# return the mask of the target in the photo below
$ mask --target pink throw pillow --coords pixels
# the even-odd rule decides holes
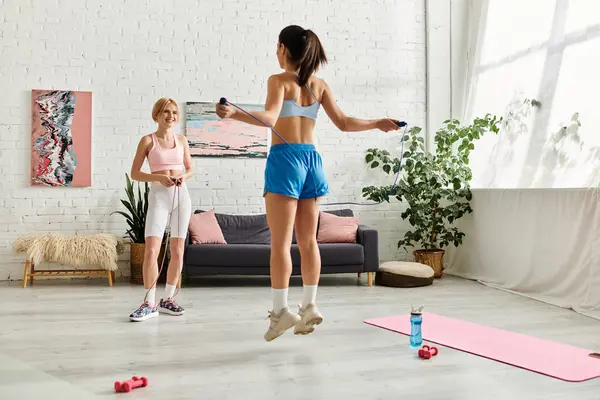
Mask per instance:
[[[356,243],[356,239],[359,222],[359,217],[343,217],[324,212],[320,212],[320,218],[319,227],[317,235],[317,242],[322,243]]]
[[[189,226],[189,230],[192,244],[227,244],[224,237],[221,229],[216,219],[214,210],[193,214],[190,220]]]

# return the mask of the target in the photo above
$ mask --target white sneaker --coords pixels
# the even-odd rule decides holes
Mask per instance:
[[[323,317],[315,304],[310,304],[303,308],[299,308],[299,314],[301,318],[300,322],[295,325],[294,333],[304,335],[312,333],[315,329],[315,326],[321,324],[323,321]]]
[[[267,342],[271,341],[280,336],[288,329],[296,325],[300,320],[300,316],[297,314],[292,312],[286,307],[281,310],[277,315],[273,311],[269,311],[270,326],[264,336],[264,338]]]

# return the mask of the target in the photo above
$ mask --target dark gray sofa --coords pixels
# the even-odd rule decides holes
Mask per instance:
[[[269,275],[270,243],[270,231],[268,227],[265,214],[251,215],[214,214],[228,244],[192,244],[189,234],[186,240],[183,265],[183,279],[203,275]],[[362,273],[367,273],[369,287],[373,282],[373,278],[379,267],[378,232],[373,228],[359,224],[357,235],[357,243],[318,243],[322,265],[322,274],[358,273],[359,279]],[[300,253],[294,236],[291,252],[293,269],[292,275],[300,275]],[[348,209],[324,211],[340,216],[353,216],[352,210]],[[204,212],[196,209],[195,213]]]

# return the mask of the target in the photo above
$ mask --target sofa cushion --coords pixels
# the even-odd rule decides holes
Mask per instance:
[[[249,215],[238,215],[214,213],[225,239],[228,244],[270,244],[270,233],[265,214]],[[201,213],[206,212],[203,210],[196,210],[195,213]]]
[[[325,210],[321,212],[323,212],[342,217],[353,217],[354,215],[352,210],[350,209],[339,209],[337,210]]]
[[[218,244],[226,244],[222,231],[215,217],[214,211],[212,210],[205,212],[192,215],[189,224],[189,230],[191,243],[196,244],[200,243],[203,244],[211,243]]]
[[[256,267],[269,266],[270,260],[270,245],[258,244],[193,244],[186,247],[185,263],[188,265],[207,266],[240,267],[238,266]],[[324,265],[336,266],[337,265],[352,265],[363,264],[364,260],[363,245],[352,243],[328,243],[319,245],[322,263]],[[301,259],[299,249],[297,245],[292,245],[291,252],[293,266],[300,266]]]
[[[353,217],[353,211],[350,209],[340,209],[336,210],[326,210],[322,212],[342,217]],[[292,239],[292,243],[295,244],[297,243],[296,236],[294,230]],[[320,221],[320,212],[319,215],[319,220],[317,228],[317,232],[318,232]]]
[[[319,225],[317,235],[317,241],[320,243],[357,243],[357,232],[360,221],[358,217],[348,217],[338,216],[330,213],[320,212]]]

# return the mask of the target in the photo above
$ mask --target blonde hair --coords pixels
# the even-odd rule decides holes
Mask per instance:
[[[156,123],[158,118],[158,117],[165,109],[169,104],[173,104],[174,105],[176,109],[178,114],[179,114],[179,108],[177,103],[174,99],[170,98],[159,98],[161,99],[157,100],[153,107],[152,112],[152,118]]]

